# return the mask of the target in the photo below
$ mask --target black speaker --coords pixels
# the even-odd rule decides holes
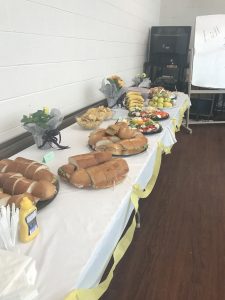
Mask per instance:
[[[156,54],[168,54],[187,55],[189,46],[191,30],[191,26],[153,26],[151,29],[150,52],[150,56],[152,56]]]
[[[156,85],[160,82],[163,87],[170,89],[178,89],[183,92],[186,88],[186,84],[185,79],[186,75],[185,73],[188,66],[188,55],[191,31],[191,26],[153,26],[150,33],[149,40],[150,44],[148,48],[150,50],[148,56],[148,61],[145,65],[148,72],[147,76],[151,75],[150,76],[152,83]]]

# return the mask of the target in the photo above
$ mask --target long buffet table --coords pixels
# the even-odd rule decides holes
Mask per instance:
[[[159,144],[167,152],[176,141],[175,136],[175,128],[180,126],[184,112],[190,105],[190,100],[186,94],[178,93],[176,107],[166,110],[170,113],[170,118],[161,122],[163,129],[161,133],[148,136],[149,144],[148,150],[138,155],[126,157],[130,170],[125,180],[120,184],[112,188],[100,190],[87,189],[85,190],[77,189],[61,181],[58,195],[52,202],[38,213],[38,221],[40,228],[40,234],[35,240],[28,244],[18,244],[21,252],[34,258],[36,262],[37,272],[37,287],[40,300],[62,300],[71,291],[75,289],[87,289],[97,286],[113,252],[129,219],[134,208],[131,198],[132,186],[137,184],[144,189],[154,173],[154,168]],[[90,131],[83,130],[75,123],[62,131],[62,144],[68,145],[72,148],[61,151],[53,150],[55,157],[48,165],[52,172],[56,173],[59,166],[66,163],[69,156],[88,152],[87,142]],[[34,145],[15,155],[21,156],[42,162],[43,156],[48,150],[39,150]],[[102,127],[106,127],[111,121],[103,122]],[[73,295],[67,299],[82,299]]]

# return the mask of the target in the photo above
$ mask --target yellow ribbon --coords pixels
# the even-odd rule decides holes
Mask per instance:
[[[186,99],[183,104],[181,108],[179,110],[178,122],[176,118],[172,118],[172,120],[171,118],[173,127],[172,129],[174,133],[178,132],[180,129],[184,115],[185,112],[188,108],[190,104],[189,105],[189,101],[190,100]]]
[[[114,259],[114,263],[106,279],[102,282],[96,287],[88,289],[78,289],[71,292],[66,296],[65,300],[95,300],[99,299],[108,288],[109,285],[113,277],[114,270],[126,251],[130,244],[133,238],[134,233],[136,226],[136,220],[134,217],[131,225],[128,229],[126,233],[121,239],[117,245],[114,251],[113,257]]]
[[[189,106],[189,101],[187,98],[184,102],[184,103],[180,109],[179,112],[179,117],[178,122],[176,126],[176,131],[177,133],[180,129],[184,115],[185,112]]]

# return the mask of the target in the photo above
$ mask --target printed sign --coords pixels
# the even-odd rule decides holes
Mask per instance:
[[[192,84],[196,86],[209,88],[224,89],[225,87],[225,15],[208,15],[206,16],[198,16],[196,19],[195,33],[194,50],[193,68],[192,77]]]

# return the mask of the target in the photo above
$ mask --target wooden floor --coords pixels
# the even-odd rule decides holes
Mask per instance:
[[[148,199],[141,200],[140,207],[142,221],[141,229],[137,229],[132,243],[116,270],[113,280],[108,290],[101,299],[107,300],[225,300],[225,125],[199,125],[193,127],[193,134],[189,135],[182,132],[177,134],[178,143],[172,148],[172,154],[164,156],[159,176],[154,189]]]

